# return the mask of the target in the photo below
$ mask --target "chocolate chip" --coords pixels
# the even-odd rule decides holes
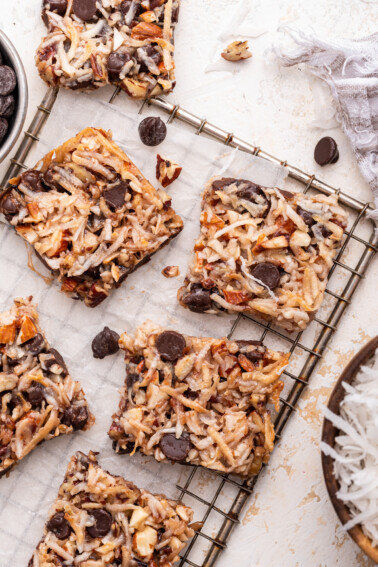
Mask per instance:
[[[43,4],[46,9],[50,11],[55,12],[60,15],[62,16],[65,14],[67,7],[67,0],[43,0]]]
[[[306,225],[310,227],[314,225],[316,221],[314,219],[310,213],[302,208],[298,205],[297,208],[297,214],[302,218]]]
[[[93,526],[87,527],[87,531],[89,535],[93,538],[104,537],[109,531],[111,527],[113,519],[111,514],[107,510],[103,509],[97,509],[91,511],[91,515],[94,519],[95,522]]]
[[[135,383],[140,382],[142,378],[140,374],[134,373],[129,373],[128,371],[126,381],[126,385],[128,390],[132,389]]]
[[[248,350],[242,353],[247,358],[253,363],[255,363],[263,359],[265,354],[266,353],[256,350]]]
[[[280,192],[284,198],[289,200],[293,198],[294,196],[295,195],[291,192],[281,189],[279,189]]]
[[[186,342],[184,337],[180,334],[174,331],[163,331],[157,338],[156,343],[156,347],[159,353],[162,360],[171,362],[175,361],[183,355],[183,352],[186,346]]]
[[[52,348],[51,347],[48,354],[52,356],[45,361],[45,365],[48,370],[49,370],[56,364],[61,367],[63,371],[61,372],[62,376],[66,376],[68,374],[68,370],[64,360],[62,356],[56,349]]]
[[[258,211],[257,216],[262,217],[262,218],[266,217],[270,209],[270,201],[260,187],[252,182],[245,180],[240,180],[237,182],[238,186],[242,184],[242,188],[236,193],[239,198],[250,202],[258,206]]]
[[[105,328],[99,333],[96,336],[93,340],[91,345],[94,358],[102,359],[107,356],[114,354],[119,350],[118,340],[120,338],[118,334],[107,327],[103,327]]]
[[[16,75],[13,69],[6,65],[0,65],[0,95],[5,96],[11,94],[15,88],[17,83],[16,79]]]
[[[46,190],[42,182],[43,177],[43,173],[37,170],[29,170],[25,172],[20,176],[20,182],[27,186],[29,190],[36,192],[43,192]]]
[[[258,340],[237,340],[236,342],[239,347],[239,348],[243,349],[242,348],[250,346],[262,346],[262,341]]]
[[[6,119],[7,118],[0,117],[0,142],[4,139],[6,134],[8,130],[8,123]]]
[[[150,57],[157,67],[162,59],[162,58],[160,53],[151,45],[147,45],[147,46],[139,48],[137,52],[136,61],[140,65],[139,72],[143,73],[144,72],[148,72],[149,70],[144,58],[141,55],[142,51],[149,59]]]
[[[322,166],[332,163],[336,163],[339,158],[339,154],[336,142],[332,137],[327,136],[321,139],[317,144],[314,151],[314,158],[317,163]]]
[[[212,188],[217,191],[218,190],[222,190],[226,187],[234,183],[237,183],[238,180],[234,178],[222,178],[222,179],[214,181],[212,184]]]
[[[25,343],[24,344],[24,345],[28,351],[29,352],[33,355],[37,355],[41,353],[44,349],[45,343],[44,339],[41,333],[38,333],[37,335]]]
[[[5,117],[10,117],[14,113],[15,107],[15,100],[13,96],[14,95],[9,95],[5,96],[0,96],[0,116]]]
[[[63,190],[56,178],[57,174],[54,171],[53,166],[50,166],[43,175],[42,182],[48,187],[52,189],[56,189],[59,191]]]
[[[121,71],[125,64],[131,60],[131,56],[127,53],[122,53],[112,52],[109,56],[107,62],[107,69],[109,76],[113,79],[118,79]]]
[[[27,394],[28,400],[30,404],[34,407],[39,406],[42,402],[44,398],[44,394],[45,388],[39,383],[33,383],[33,385],[28,389]]]
[[[108,207],[112,209],[112,210],[116,210],[120,208],[125,205],[125,198],[126,194],[129,190],[129,182],[122,181],[110,189],[104,191],[103,196]]]
[[[162,451],[167,458],[174,461],[183,461],[187,456],[192,447],[189,434],[184,432],[181,437],[177,440],[175,433],[168,433],[163,435],[159,442],[159,446]]]
[[[97,11],[96,0],[73,0],[73,11],[75,15],[79,18],[84,21],[89,21],[93,19]]]
[[[53,532],[56,537],[61,540],[66,539],[70,536],[71,530],[70,525],[64,516],[64,512],[58,512],[51,517],[46,526],[49,531]]]
[[[71,405],[70,407],[66,409],[62,418],[62,423],[68,426],[72,426],[74,430],[80,430],[84,428],[87,422],[89,417],[87,408],[84,406],[75,406]]]
[[[279,284],[281,275],[279,270],[274,264],[267,262],[257,264],[252,268],[251,272],[252,276],[264,283],[268,287],[272,290],[276,288]]]
[[[99,287],[95,282],[90,288],[90,289],[85,299],[85,304],[93,308],[97,306],[101,303],[106,299],[107,295],[103,289]]]
[[[211,298],[210,300],[211,291],[205,289],[199,284],[193,284],[190,289],[190,293],[183,298],[183,302],[192,312],[201,313],[211,309]]]
[[[8,219],[16,214],[20,211],[21,207],[21,203],[13,196],[11,192],[5,192],[0,199],[0,212],[4,214]]]
[[[139,125],[139,135],[141,140],[144,145],[149,146],[156,146],[162,143],[165,138],[167,133],[167,129],[165,123],[158,117],[146,117]]]

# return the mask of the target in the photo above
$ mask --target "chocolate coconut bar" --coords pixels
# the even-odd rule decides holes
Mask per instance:
[[[48,35],[43,38],[36,55],[36,65],[43,80],[52,86],[58,86],[73,89],[93,89],[108,84],[120,86],[130,97],[141,98],[170,92],[175,84],[173,31],[178,19],[179,0],[43,0],[42,17],[48,29]]]
[[[114,415],[109,434],[116,452],[133,454],[139,449],[143,454],[154,456],[157,461],[173,461],[201,466],[227,473],[233,473],[246,477],[257,474],[263,463],[267,462],[273,447],[275,434],[267,404],[272,403],[277,408],[283,384],[279,378],[288,362],[289,355],[272,351],[257,341],[231,341],[226,339],[202,338],[186,336],[171,330],[166,330],[148,321],[137,329],[134,337],[126,333],[121,335],[119,343],[125,352],[126,368],[126,378],[118,412]]]
[[[200,234],[194,246],[194,252],[184,284],[178,292],[178,299],[182,306],[199,313],[217,313],[221,311],[244,313],[258,316],[273,321],[288,331],[304,330],[315,314],[322,302],[329,272],[347,224],[347,214],[338,204],[337,195],[330,196],[293,193],[275,188],[261,187],[248,180],[229,178],[218,178],[209,182],[203,195]]]
[[[138,488],[130,482],[119,476],[114,476],[100,468],[94,453],[85,454],[78,452],[71,458],[64,481],[59,490],[58,496],[49,512],[49,517],[44,529],[44,535],[29,562],[29,567],[51,567],[63,565],[82,565],[86,567],[104,566],[151,567],[171,567],[179,559],[178,555],[194,532],[190,525],[193,513],[191,509],[180,503]]]
[[[157,191],[144,177],[123,151],[112,141],[111,134],[95,128],[88,128],[45,156],[34,169],[26,171],[20,176],[9,181],[13,185],[0,196],[0,212],[23,238],[34,247],[35,251],[60,282],[62,291],[77,299],[84,300],[87,306],[95,307],[107,297],[113,288],[119,287],[129,274],[148,261],[153,254],[181,231],[184,223],[171,207],[170,197],[162,190]]]
[[[50,347],[38,323],[36,308],[31,302],[32,298],[23,299],[17,298],[9,311],[0,314],[0,477],[4,474],[29,453],[41,442],[65,434],[69,434],[77,430],[87,430],[94,422],[94,418],[89,411],[80,383],[73,380],[61,355],[56,349]]]

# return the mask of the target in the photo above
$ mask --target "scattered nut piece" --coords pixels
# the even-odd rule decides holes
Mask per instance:
[[[227,46],[227,48],[222,52],[221,56],[226,60],[234,62],[243,60],[252,57],[252,54],[249,49],[248,41],[236,41]]]
[[[179,268],[178,266],[167,266],[160,272],[167,278],[171,278],[176,277],[180,275]]]
[[[161,183],[164,188],[171,184],[174,180],[178,178],[182,170],[182,168],[176,163],[170,160],[161,157],[158,153],[157,157],[156,176],[157,180]]]

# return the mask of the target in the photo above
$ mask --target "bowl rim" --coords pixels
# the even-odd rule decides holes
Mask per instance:
[[[328,404],[328,409],[339,416],[340,405],[345,395],[345,391],[342,385],[342,382],[352,383],[361,366],[365,364],[374,354],[378,347],[378,334],[359,350],[344,369],[336,383],[330,397]],[[342,501],[337,498],[336,493],[339,488],[339,484],[334,475],[333,469],[334,459],[330,456],[326,455],[322,452],[321,456],[324,479],[329,496],[336,513],[342,525],[346,524],[351,518],[348,507]],[[357,545],[363,550],[365,554],[378,563],[378,548],[373,547],[371,540],[364,533],[359,524],[347,531]],[[337,435],[339,431],[328,419],[324,418],[323,423],[322,435],[321,437],[322,441],[333,447]]]
[[[28,102],[28,89],[27,80],[23,64],[17,50],[6,34],[0,28],[0,45],[5,53],[5,56],[9,59],[17,77],[18,87],[18,103],[13,125],[4,143],[0,148],[0,163],[2,163],[17,141],[23,127],[26,117]]]

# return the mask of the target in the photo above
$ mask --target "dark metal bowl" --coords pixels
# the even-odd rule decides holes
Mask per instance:
[[[342,385],[342,381],[351,384],[354,380],[362,365],[366,365],[373,357],[378,347],[378,335],[370,341],[353,357],[340,376],[331,395],[328,405],[329,410],[339,416],[340,405],[345,395],[345,390]],[[337,498],[336,494],[339,489],[339,484],[334,475],[334,460],[330,457],[322,453],[322,463],[324,476],[327,489],[334,508],[342,524],[346,524],[351,518],[349,510],[345,503],[341,501]],[[371,541],[363,532],[359,524],[348,530],[349,534],[359,547],[373,560],[378,564],[378,549],[372,545]],[[339,434],[339,430],[328,420],[324,419],[322,435],[322,441],[334,448],[335,439]]]
[[[27,81],[23,65],[19,56],[15,48],[7,36],[0,29],[0,48],[3,58],[3,62],[13,68],[16,74],[17,80],[17,86],[14,92],[16,107],[14,115],[10,118],[8,131],[3,141],[0,145],[0,163],[4,160],[16,142],[21,132],[26,116],[28,100],[28,92]]]

